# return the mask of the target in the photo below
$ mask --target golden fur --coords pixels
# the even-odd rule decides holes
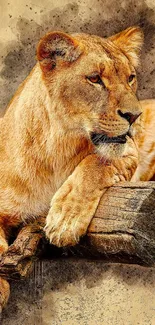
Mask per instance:
[[[142,174],[144,152],[155,148],[146,130],[150,128],[150,123],[145,122],[143,127],[148,136],[149,150],[144,139],[141,146],[141,139],[145,136],[140,129],[140,122],[134,123],[137,127],[134,138],[130,136],[131,125],[135,120],[139,121],[144,119],[139,116],[143,110],[136,96],[137,83],[135,69],[138,62],[138,54],[143,38],[141,30],[135,26],[108,39],[84,34],[67,35],[61,32],[48,33],[39,43],[37,51],[38,62],[30,74],[21,86],[13,98],[4,117],[0,120],[0,252],[6,251],[8,246],[7,242],[10,229],[25,221],[42,216],[46,217],[45,232],[51,243],[60,246],[73,245],[78,241],[80,236],[85,234],[88,226],[94,214],[100,199],[106,188],[119,181],[131,179],[136,169],[136,178],[148,179],[154,175],[154,167],[147,178],[146,172]],[[1,280],[6,291],[6,300],[9,294],[9,289],[5,280]],[[150,103],[143,102],[142,107],[150,112]],[[138,156],[137,145],[140,149],[140,162],[138,165]]]

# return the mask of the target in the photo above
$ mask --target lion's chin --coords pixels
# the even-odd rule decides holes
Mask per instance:
[[[121,157],[123,155],[126,145],[126,143],[102,143],[97,146],[96,145],[96,150],[99,155],[104,158],[108,160],[112,160]]]

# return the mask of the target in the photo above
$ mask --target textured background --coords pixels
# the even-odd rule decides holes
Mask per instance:
[[[106,265],[101,261],[67,260],[58,260],[49,262],[44,261],[36,264],[34,274],[28,279],[22,283],[13,283],[10,301],[1,321],[2,325],[121,325],[155,325],[155,296],[154,292],[155,282],[155,269],[147,269],[134,266]],[[137,23],[143,28],[145,35],[145,42],[142,54],[142,64],[139,70],[139,98],[155,97],[155,50],[154,46],[155,30],[155,0],[83,0],[79,1],[57,0],[0,0],[0,114],[4,113],[7,104],[20,83],[27,75],[35,63],[35,51],[36,45],[41,36],[47,32],[55,29],[67,32],[87,32],[97,34],[101,36],[108,36]]]
[[[95,261],[59,259],[51,261],[43,261],[36,264],[34,271],[30,278],[23,282],[14,283],[12,287],[12,294],[6,310],[0,323],[2,325],[155,325],[155,296],[154,292],[155,284],[155,273],[154,269],[135,266],[123,265],[108,265],[103,263],[103,261]]]

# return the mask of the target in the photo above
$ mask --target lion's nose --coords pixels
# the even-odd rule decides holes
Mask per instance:
[[[130,112],[126,112],[124,113],[120,110],[118,110],[118,113],[120,116],[128,121],[131,126],[135,121],[141,114],[142,112],[135,114],[134,114]]]

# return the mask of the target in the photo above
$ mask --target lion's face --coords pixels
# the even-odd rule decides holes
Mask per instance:
[[[76,132],[81,132],[89,137],[99,152],[110,158],[115,155],[121,155],[124,150],[125,145],[130,134],[130,126],[141,113],[140,105],[136,96],[137,82],[135,68],[137,61],[137,50],[142,40],[141,30],[134,28],[129,29],[109,39],[103,39],[99,37],[82,34],[75,34],[72,38],[66,34],[58,33],[49,33],[40,43],[38,49],[38,55],[43,73],[44,79],[49,90],[52,100],[54,99],[55,113],[63,122],[63,124],[68,131],[72,129]]]

